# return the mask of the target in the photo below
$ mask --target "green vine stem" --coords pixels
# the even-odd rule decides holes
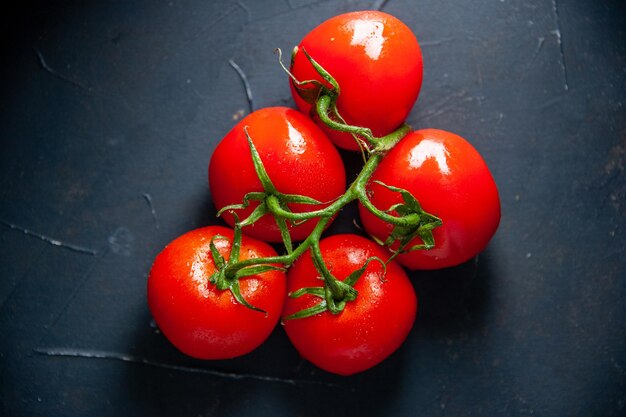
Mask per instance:
[[[274,269],[277,263],[288,267],[309,249],[314,264],[324,282],[324,287],[303,288],[289,295],[295,298],[309,293],[322,299],[320,303],[308,309],[296,313],[285,319],[308,317],[327,310],[334,314],[339,314],[347,303],[356,299],[358,293],[353,287],[371,260],[375,259],[384,265],[401,253],[418,236],[424,244],[412,246],[409,250],[428,249],[434,246],[433,229],[441,224],[441,220],[422,209],[418,202],[408,191],[377,182],[381,186],[401,195],[403,202],[383,210],[379,209],[370,201],[366,187],[385,154],[410,132],[410,128],[406,123],[390,134],[379,138],[374,137],[370,129],[346,124],[335,106],[340,89],[334,78],[303,50],[306,57],[330,87],[316,80],[298,81],[282,63],[278,49],[280,64],[289,75],[296,88],[305,99],[311,101],[320,120],[332,129],[352,134],[364,150],[364,166],[344,194],[321,209],[301,212],[291,212],[287,203],[318,205],[323,203],[305,196],[281,194],[276,188],[267,174],[253,141],[244,127],[257,176],[262,184],[263,190],[248,193],[240,204],[235,204],[222,208],[218,213],[219,217],[223,212],[247,208],[253,200],[259,203],[249,216],[241,221],[237,219],[235,229],[240,235],[242,226],[251,225],[264,215],[272,215],[280,229],[286,253],[278,256],[240,260],[234,255],[228,262],[215,258],[219,271],[215,278],[221,287],[228,288],[236,295],[238,291],[237,279],[253,272]],[[357,200],[370,212],[394,227],[387,240],[379,243],[388,246],[398,243],[387,262],[376,258],[369,259],[364,266],[342,281],[333,276],[324,261],[319,244],[322,234],[334,216],[348,204]],[[297,224],[317,218],[317,223],[308,237],[294,247],[288,229],[288,223]],[[252,308],[249,304],[238,299],[240,303]],[[237,242],[234,242],[233,252],[237,251]]]
[[[367,194],[366,186],[374,172],[384,157],[384,153],[378,152],[370,155],[360,172],[345,193],[325,208],[306,212],[295,213],[287,209],[279,202],[282,196],[273,186],[265,185],[265,193],[254,192],[252,196],[256,199],[262,194],[265,199],[260,203],[265,206],[264,211],[274,216],[280,226],[285,227],[286,220],[294,222],[311,220],[317,218],[318,222],[309,236],[293,249],[290,238],[284,242],[287,253],[283,255],[273,257],[249,259],[230,263],[222,268],[222,272],[226,279],[237,276],[240,270],[260,265],[279,264],[289,266],[308,249],[310,249],[316,268],[324,280],[328,293],[326,297],[326,308],[334,314],[339,313],[344,308],[345,302],[354,300],[356,296],[355,290],[349,285],[335,278],[325,265],[319,246],[321,236],[326,227],[334,216],[349,203],[358,200],[371,212],[385,221],[397,227],[404,228],[419,228],[422,221],[422,213],[409,210],[404,215],[396,216],[375,207],[371,202]],[[409,125],[404,125],[390,135],[380,138],[379,143],[396,143],[410,131]],[[263,182],[270,181],[259,158],[255,165],[259,177],[263,178]],[[252,153],[258,156],[251,138],[248,139]],[[229,209],[234,210],[245,205],[232,205]],[[237,225],[250,224],[246,219]],[[223,208],[220,213],[224,212]]]

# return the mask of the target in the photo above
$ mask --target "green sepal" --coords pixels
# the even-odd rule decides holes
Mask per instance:
[[[234,235],[231,244],[230,255],[228,261],[220,254],[214,242],[218,240],[228,240],[227,236],[215,235],[209,244],[210,250],[216,270],[209,279],[209,283],[214,284],[218,290],[229,290],[237,302],[250,309],[267,314],[265,311],[250,304],[241,294],[239,280],[241,278],[263,273],[272,270],[284,270],[284,268],[262,264],[240,269],[232,276],[227,276],[225,272],[228,266],[236,264],[239,260],[242,238],[242,231],[237,214],[233,213],[235,220]]]
[[[325,300],[313,306],[303,310],[297,312],[287,316],[282,319],[283,322],[288,320],[301,319],[314,316],[322,313],[327,310],[326,302]]]
[[[243,220],[238,224],[242,227],[246,226],[251,225],[257,221],[266,214],[268,213],[267,206],[265,202],[261,202],[252,212],[246,219]]]
[[[223,256],[219,252],[215,244],[215,240],[227,240],[227,238],[221,235],[215,235],[212,239],[209,245],[214,264],[217,269],[221,269],[225,266],[226,262]]]
[[[354,286],[358,280],[365,272],[370,262],[377,261],[381,263],[384,271],[381,280],[384,281],[384,275],[386,272],[386,265],[384,261],[377,257],[370,257],[365,262],[362,267],[354,271],[342,281],[337,280],[331,276],[323,281],[325,281],[324,286],[318,287],[304,287],[287,295],[291,298],[298,298],[307,295],[312,295],[321,299],[321,301],[313,306],[297,312],[283,318],[283,321],[310,317],[328,311],[334,315],[341,313],[349,302],[356,300],[358,293]],[[327,279],[334,279],[343,292],[343,298],[336,300],[328,283]],[[324,269],[315,262],[314,263],[319,272],[325,274],[319,269]]]
[[[282,197],[283,202],[288,203],[306,204],[313,205],[318,205],[323,204],[323,203],[317,200],[307,196],[294,194],[283,194]]]
[[[348,277],[343,280],[344,283],[349,285],[353,287],[361,276],[362,276],[365,271],[370,263],[370,262],[374,261],[378,261],[382,265],[383,269],[383,278],[386,274],[386,263],[381,259],[377,257],[369,257],[366,261],[362,267],[352,272]]]
[[[324,287],[325,293],[325,300],[327,309],[331,314],[336,315],[341,313],[344,309],[348,301],[353,301],[359,293],[356,290],[350,287],[350,291],[344,291],[344,299],[336,300],[333,295],[332,290],[327,286]]]
[[[278,216],[274,216],[275,220],[280,232],[283,243],[288,254],[290,254],[293,250],[293,246],[292,241],[286,221],[284,217]]]
[[[327,82],[332,86],[332,93],[337,96],[340,94],[340,89],[339,85],[332,75],[327,71],[316,61],[312,58],[304,48],[302,48],[302,52],[312,65],[318,74]]]
[[[318,80],[309,80],[299,81],[283,63],[282,60],[282,50],[278,47],[274,52],[278,53],[280,66],[290,78],[293,86],[298,95],[305,101],[310,104],[313,104],[317,101],[318,97],[329,90],[323,83]],[[291,64],[293,67],[293,61],[298,50],[297,46],[293,48],[291,56]]]
[[[248,192],[244,197],[242,203],[229,205],[224,207],[217,212],[216,217],[220,217],[224,212],[244,209],[248,208],[251,201],[263,201],[265,197],[265,192]]]
[[[327,305],[325,297],[325,287],[305,287],[298,290],[288,294],[289,298],[298,298],[308,294],[321,298],[321,301],[313,306],[299,311],[283,318],[282,320],[283,322],[287,320],[298,319],[309,317],[322,313],[327,310]]]
[[[384,212],[389,213],[394,212],[398,213],[400,219],[406,219],[406,224],[398,224],[394,225],[392,232],[382,244],[386,246],[390,246],[399,241],[399,247],[393,252],[393,256],[386,262],[392,261],[399,254],[417,250],[427,250],[432,249],[435,245],[435,240],[432,231],[437,227],[442,225],[442,220],[431,214],[424,211],[421,205],[415,197],[407,190],[397,187],[388,185],[380,181],[373,182],[401,195],[404,203],[394,204]],[[423,244],[414,245],[407,249],[408,244],[418,236]],[[377,243],[381,243],[381,239],[376,239]]]
[[[316,296],[322,298],[324,297],[325,293],[323,287],[304,287],[297,290],[288,294],[289,298],[298,298],[302,296],[307,294]]]
[[[233,284],[229,287],[229,289],[233,295],[237,302],[238,302],[244,306],[253,310],[256,311],[263,313],[267,315],[266,311],[256,307],[247,302],[245,299],[241,294],[240,289],[239,282],[238,280],[234,280]]]
[[[238,262],[240,253],[242,238],[242,229],[239,223],[239,219],[237,214],[233,212],[233,216],[235,221],[233,241],[231,245],[231,250],[228,263],[231,264],[234,262]]]
[[[269,177],[265,169],[258,152],[248,132],[248,126],[244,127],[244,132],[247,139],[253,163],[256,173],[262,185],[266,195],[277,193],[276,189]]]
[[[404,205],[407,210],[407,214],[410,212],[420,214],[424,212],[420,204],[416,198],[408,191],[404,189],[397,187],[388,185],[380,181],[376,180],[373,182],[382,186],[392,191],[399,193],[403,197],[404,204],[397,204],[393,206],[396,211],[399,209],[402,210]]]

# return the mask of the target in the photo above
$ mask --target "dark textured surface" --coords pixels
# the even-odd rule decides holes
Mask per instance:
[[[622,416],[626,414],[626,111],[626,10],[621,1],[508,0],[471,2],[411,1],[189,1],[92,2],[88,5],[35,2],[2,17],[2,75],[0,131],[0,414],[10,416],[249,416],[385,415],[516,416]],[[373,3],[402,18],[415,32],[424,49],[425,75],[421,96],[408,121],[415,127],[441,127],[467,137],[485,157],[499,186],[504,210],[500,230],[478,263],[440,272],[411,274],[421,300],[421,313],[405,345],[380,367],[348,379],[327,374],[300,360],[280,327],[263,347],[243,358],[220,362],[197,362],[178,353],[152,325],[145,297],[145,281],[153,258],[167,242],[187,230],[216,222],[206,180],[207,161],[217,142],[249,108],[242,82],[228,59],[237,63],[249,81],[255,107],[292,104],[286,80],[272,52],[276,46],[288,51],[307,31],[333,14],[371,7]],[[339,219],[333,231],[352,231],[352,206]]]

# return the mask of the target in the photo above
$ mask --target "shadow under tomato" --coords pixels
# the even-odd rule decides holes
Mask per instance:
[[[330,409],[334,415],[353,415],[376,416],[385,414],[386,404],[392,403],[402,392],[401,385],[403,364],[406,352],[402,348],[382,363],[370,370],[350,377],[342,377],[322,371],[299,357],[287,338],[282,328],[278,327],[262,346],[248,355],[230,360],[218,361],[201,361],[190,358],[177,351],[157,330],[146,325],[137,332],[135,363],[127,366],[127,377],[124,385],[118,387],[129,400],[128,415],[160,415],[237,416],[252,415],[257,416],[296,415],[306,417],[325,415]]]
[[[414,285],[419,301],[417,326],[421,326],[433,334],[444,334],[448,332],[453,332],[461,325],[466,331],[481,327],[491,302],[493,277],[496,268],[494,264],[493,251],[488,249],[477,257],[459,266],[433,271],[413,271],[409,273],[410,278]]]
[[[146,316],[136,317],[136,334],[131,342],[133,363],[126,366],[126,382],[119,387],[130,400],[132,415],[272,416],[279,415],[317,416],[330,410],[335,414],[372,416],[388,414],[390,405],[404,401],[408,384],[415,377],[408,374],[416,369],[415,362],[420,360],[419,335],[439,336],[454,333],[455,329],[480,326],[483,307],[489,302],[489,283],[492,269],[488,256],[482,256],[479,263],[472,262],[447,270],[409,274],[419,295],[420,305],[416,327],[405,344],[382,363],[367,371],[353,376],[343,377],[322,371],[300,357],[289,341],[283,329],[279,325],[266,342],[250,354],[235,359],[219,361],[205,361],[193,359],[177,351],[154,326],[150,327],[151,318],[146,308]],[[469,313],[471,320],[465,320]]]
[[[294,415],[305,417],[316,417],[329,414],[351,416],[379,416],[386,415],[389,409],[389,404],[394,404],[403,394],[402,380],[405,369],[404,364],[408,351],[406,344],[380,364],[368,370],[358,374],[344,377],[328,373],[319,369],[302,359],[297,373],[306,379],[307,383],[301,383],[296,386],[297,395],[289,395],[284,398],[285,408],[292,411]]]
[[[267,341],[255,351],[239,358],[221,361],[201,361],[186,356],[175,349],[156,328],[149,326],[151,319],[147,311],[145,317],[138,317],[132,353],[135,363],[127,365],[126,383],[119,387],[131,401],[131,415],[271,416],[280,415],[318,416],[332,410],[335,415],[353,415],[374,416],[388,414],[390,405],[406,401],[407,384],[415,377],[408,374],[416,369],[415,362],[420,360],[420,336],[437,337],[453,334],[460,329],[472,331],[480,327],[484,310],[489,304],[489,288],[493,269],[489,256],[481,256],[479,262],[472,261],[457,267],[439,271],[410,273],[420,300],[418,316],[415,327],[407,342],[382,363],[365,372],[347,377],[337,376],[321,370],[301,358],[291,345],[283,329],[279,325]]]
[[[245,415],[272,416],[285,407],[284,398],[296,395],[300,386],[308,383],[294,382],[292,368],[300,359],[290,344],[282,328],[278,326],[263,345],[249,354],[234,359],[210,361],[198,360],[178,352],[155,327],[149,325],[151,319],[148,313],[138,324],[132,353],[128,355],[132,363],[127,366],[125,383],[117,389],[123,390],[131,405],[127,415],[141,415],[241,416]]]

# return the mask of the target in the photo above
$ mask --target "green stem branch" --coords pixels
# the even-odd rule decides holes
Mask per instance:
[[[334,215],[351,202],[366,197],[365,186],[382,160],[383,153],[374,153],[367,161],[359,174],[344,194],[328,206],[322,209],[308,212],[296,213],[284,210],[279,204],[270,203],[270,209],[274,215],[282,216],[291,221],[306,220],[316,218],[320,219],[310,235],[289,253],[281,256],[249,259],[240,261],[227,266],[224,272],[227,276],[234,276],[238,270],[250,266],[264,264],[279,264],[290,265],[314,243],[318,242],[324,230]],[[381,138],[381,142],[391,141],[395,142],[408,133],[408,127],[404,126],[386,137]],[[385,215],[396,219],[392,215]]]

